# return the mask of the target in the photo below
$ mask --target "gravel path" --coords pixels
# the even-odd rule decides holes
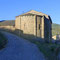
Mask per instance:
[[[40,52],[36,45],[33,44],[24,39],[20,38],[15,35],[5,32],[2,33],[7,37],[8,41],[8,44],[5,46],[7,47],[2,50],[0,50],[0,60],[45,60],[45,59],[44,55]]]

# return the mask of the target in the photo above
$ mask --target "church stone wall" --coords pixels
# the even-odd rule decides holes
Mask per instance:
[[[28,36],[36,36],[36,26],[35,22],[36,24],[35,16],[33,15],[24,15],[22,16],[16,17],[15,25],[16,29],[20,30],[24,33],[22,34],[26,34]],[[21,33],[20,32],[20,34],[21,34]]]
[[[28,34],[34,34],[34,16],[21,16],[21,30],[23,30],[23,33]]]
[[[20,16],[17,16],[15,22],[15,27],[16,29],[20,29]]]
[[[15,27],[16,29],[21,30],[24,36],[25,37],[26,36],[28,37],[32,36],[30,37],[35,37],[42,38],[46,40],[50,40],[52,36],[51,29],[52,28],[51,24],[52,24],[49,19],[48,20],[45,16],[31,15],[21,15],[17,17],[16,16]],[[17,33],[20,34],[22,33]],[[40,29],[39,27],[40,25]]]

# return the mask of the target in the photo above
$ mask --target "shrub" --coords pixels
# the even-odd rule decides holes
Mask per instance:
[[[0,32],[0,50],[5,47],[6,43],[7,45],[7,40],[4,35]]]

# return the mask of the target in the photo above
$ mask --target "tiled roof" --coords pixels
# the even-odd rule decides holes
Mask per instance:
[[[32,10],[28,12],[21,15],[32,14],[37,15],[46,16],[44,17],[49,18],[48,15],[45,14],[41,12],[37,12],[37,11]]]

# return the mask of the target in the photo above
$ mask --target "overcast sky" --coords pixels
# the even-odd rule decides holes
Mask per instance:
[[[23,13],[31,10],[35,10],[39,12],[42,12],[46,14],[50,15],[53,22],[54,23],[60,24],[60,0],[0,0],[0,20],[15,20],[15,16],[17,16]]]

